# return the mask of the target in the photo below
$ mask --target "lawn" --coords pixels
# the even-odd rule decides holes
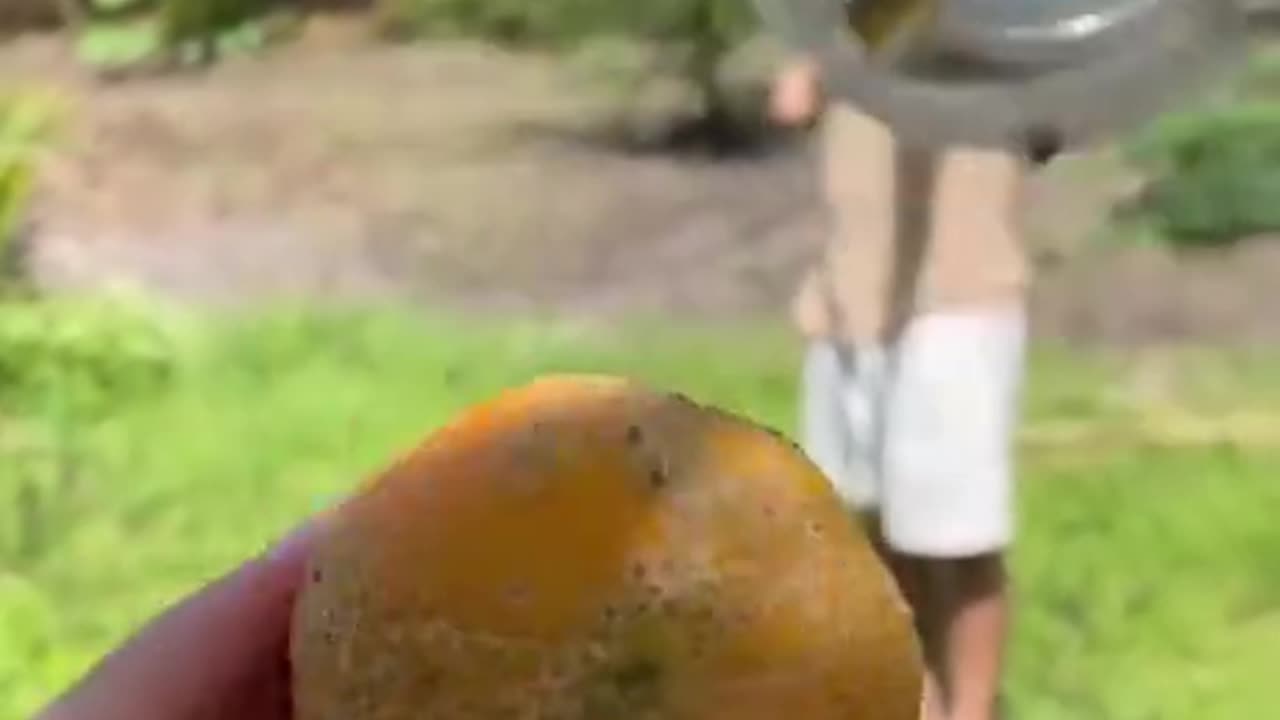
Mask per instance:
[[[553,322],[491,323],[377,313],[282,313],[177,322],[140,341],[133,329],[98,338],[101,318],[69,323],[0,315],[0,630],[0,720],[23,718],[158,607],[261,547],[302,515],[325,504],[462,406],[543,372],[592,370],[630,373],[791,430],[797,346],[780,329],[669,329],[650,322],[606,329]],[[1280,450],[1269,449],[1267,407],[1280,397],[1280,374],[1269,356],[1204,351],[1136,357],[1085,356],[1042,347],[1034,355],[1023,463],[1021,536],[1015,559],[1020,606],[1007,690],[1014,717],[1028,719],[1163,720],[1266,717],[1280,655]],[[1228,427],[1251,408],[1248,442],[1206,439],[1203,428]],[[4,364],[4,354],[28,358],[27,365]],[[1190,421],[1213,413],[1222,423]]]

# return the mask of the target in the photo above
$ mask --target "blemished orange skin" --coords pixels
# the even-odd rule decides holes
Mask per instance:
[[[746,420],[618,377],[552,376],[515,389],[464,413],[374,480],[329,517],[296,610],[292,654],[297,720],[659,720],[916,720],[920,717],[923,669],[909,611],[858,523],[842,505],[819,470],[791,442]]]

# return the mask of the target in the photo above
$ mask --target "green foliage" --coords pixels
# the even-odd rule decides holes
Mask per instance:
[[[724,46],[742,38],[754,24],[754,11],[749,3],[730,0],[657,0],[643,3],[615,2],[608,0],[402,0],[381,0],[378,8],[381,28],[389,35],[398,38],[421,37],[466,37],[510,43],[558,46],[574,43],[595,35],[620,33],[635,37],[677,42],[691,40]]]
[[[1131,158],[1152,177],[1140,209],[1172,243],[1185,246],[1221,245],[1249,235],[1280,231],[1280,103],[1252,102],[1202,112],[1178,114],[1163,118],[1141,135],[1130,149]]]
[[[592,77],[617,98],[622,117],[606,119],[605,124],[640,125],[634,133],[659,137],[692,133],[710,140],[753,141],[761,104],[751,88],[745,91],[738,75],[726,78],[723,69],[729,54],[757,33],[758,19],[751,3],[740,0],[651,0],[647,2],[619,2],[612,0],[383,0],[379,4],[379,25],[386,36],[402,39],[425,37],[466,37],[512,45],[577,51],[579,64],[597,60],[602,66]],[[636,65],[634,47],[653,48],[646,63]]]
[[[380,0],[377,6],[377,23],[380,30],[387,38],[403,40],[425,37],[475,37],[509,43],[534,42],[544,44],[557,42],[573,35],[575,18],[565,11],[578,0],[548,0],[541,2],[526,0],[489,0],[482,2],[471,0]]]
[[[104,22],[87,24],[76,39],[76,51],[79,61],[102,72],[137,65],[155,57],[163,47],[163,41],[159,25],[151,18],[117,23]]]
[[[688,48],[687,53],[718,56],[749,36],[757,26],[756,15],[750,3],[737,0],[655,0],[639,3],[602,0],[383,0],[379,7],[380,24],[385,33],[395,37],[464,37],[508,43],[564,48],[598,36],[621,36]]]
[[[66,650],[79,626],[61,622],[49,597],[50,587],[36,580],[49,557],[59,552],[68,529],[90,522],[109,499],[111,488],[94,481],[100,469],[92,467],[86,439],[90,429],[177,382],[181,365],[184,324],[148,304],[121,296],[94,298],[15,298],[0,304],[0,648],[0,718],[23,717],[47,696],[47,689],[83,670],[84,656]]]
[[[1034,462],[1022,493],[1023,531],[1014,559],[1019,606],[1009,689],[1015,714],[1049,720],[1076,718],[1235,718],[1266,712],[1269,656],[1280,638],[1280,575],[1259,565],[1273,560],[1280,545],[1280,529],[1268,516],[1280,497],[1274,478],[1280,459],[1275,452],[1246,453],[1227,448],[1211,449],[1131,450],[1059,464]]]
[[[108,412],[117,404],[156,389],[175,372],[182,347],[182,325],[156,312],[151,306],[122,296],[114,298],[70,298],[15,300],[0,304],[0,406],[11,412],[20,411],[87,417]]]
[[[53,614],[53,606],[39,587],[29,580],[9,572],[0,564],[0,644],[5,650],[0,656],[0,719],[25,717],[44,700],[45,688],[54,683],[65,682],[69,668],[61,665],[68,655],[59,652],[52,640],[56,637],[57,619]]]
[[[176,53],[180,61],[190,63],[211,62],[227,48],[229,39],[245,37],[244,27],[251,28],[269,13],[272,3],[268,0],[163,0],[159,17],[160,36],[165,50]]]
[[[50,138],[56,114],[56,105],[50,96],[32,93],[5,98],[0,97],[0,299],[12,292],[20,281],[16,246],[28,203],[33,190],[39,154],[45,147]]]
[[[1256,49],[1228,88],[1230,96],[1238,102],[1248,102],[1262,100],[1275,100],[1280,98],[1280,45],[1270,42]]]
[[[156,0],[86,0],[85,4],[89,6],[94,16],[106,16],[117,15],[152,7],[156,4]]]
[[[23,719],[159,608],[257,550],[304,515],[321,508],[464,406],[542,373],[562,371],[626,372],[791,430],[797,366],[795,339],[782,331],[676,329],[658,324],[589,331],[568,326],[492,324],[374,313],[325,314],[297,311],[179,323],[187,340],[159,344],[151,312],[115,308],[127,319],[108,322],[114,327],[139,326],[142,347],[185,347],[181,353],[127,351],[151,378],[156,362],[175,368],[141,394],[119,383],[114,404],[75,405],[51,419],[38,404],[0,421],[0,688],[0,720]],[[1019,600],[1007,688],[1013,714],[1050,720],[1086,717],[1111,720],[1267,717],[1280,641],[1280,525],[1274,522],[1280,460],[1274,453],[1223,449],[1077,449],[1062,453],[1027,455],[1021,487],[1022,530],[1013,560]],[[1028,422],[1115,414],[1100,388],[1114,394],[1125,371],[1118,360],[1088,364],[1075,355],[1035,353],[1030,388]],[[1212,384],[1234,406],[1280,387],[1274,361],[1259,357],[1246,373],[1215,363]],[[62,312],[79,318],[83,304],[46,305],[40,322],[66,325]]]
[[[80,28],[76,45],[77,53],[81,62],[103,73],[126,72],[132,69],[152,65],[164,65],[171,68],[209,64],[223,56],[255,52],[292,35],[296,29],[296,16],[271,0],[159,0],[148,12],[127,15],[121,18],[91,19]]]

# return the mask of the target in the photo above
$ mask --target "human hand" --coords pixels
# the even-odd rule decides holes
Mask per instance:
[[[770,115],[774,122],[787,127],[804,127],[812,124],[821,112],[823,103],[820,73],[816,63],[807,59],[791,63],[779,73],[772,86],[770,97]]]
[[[315,522],[304,524],[262,555],[247,562],[189,596],[154,619],[97,665],[90,673],[37,716],[37,720],[283,720],[292,718],[289,659],[289,639],[293,602],[302,581],[316,527]]]

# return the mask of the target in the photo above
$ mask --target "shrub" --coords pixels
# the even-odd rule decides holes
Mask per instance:
[[[753,143],[760,128],[753,111],[760,103],[751,103],[751,85],[724,72],[730,58],[756,31],[757,21],[752,4],[739,0],[651,0],[647,3],[626,3],[619,31],[635,33],[640,38],[670,47],[673,75],[688,82],[702,100],[698,111],[683,128],[677,128],[676,142],[691,139],[697,142],[709,142],[715,150],[730,150]],[[678,137],[681,131],[690,138]]]
[[[163,51],[179,62],[210,63],[227,51],[258,49],[273,40],[278,28],[266,20],[282,4],[272,0],[164,0],[160,11],[159,38]]]
[[[741,45],[755,35],[759,24],[752,4],[741,0],[650,0],[646,2],[620,2],[606,0],[380,0],[378,24],[384,34],[397,39],[424,37],[464,37],[523,47],[578,51],[584,45],[596,46],[578,57],[603,63],[596,80],[604,80],[622,102],[622,118],[613,118],[614,123],[634,122],[646,128],[636,133],[673,141],[687,135],[722,145],[753,141],[758,122],[756,92],[737,75],[724,72],[725,63]],[[658,61],[624,68],[610,55],[630,45],[659,46]],[[662,130],[653,129],[652,114],[664,117]],[[670,87],[673,80],[682,87]]]
[[[1280,103],[1253,102],[1201,112],[1171,115],[1157,122],[1130,147],[1130,157],[1152,177],[1138,209],[1174,244],[1200,246],[1227,243],[1249,235],[1280,231]]]
[[[89,298],[43,298],[0,303],[0,406],[10,413],[55,414],[82,417],[94,416],[155,389],[175,372],[181,348],[179,326],[147,304],[115,296]]]
[[[47,95],[27,94],[0,99],[0,299],[14,291],[21,280],[19,257],[19,237],[26,219],[27,206],[33,192],[38,153],[43,149],[50,135],[55,106]]]
[[[77,29],[77,50],[80,60],[106,77],[122,77],[136,70],[174,70],[189,66],[206,66],[228,54],[257,51],[292,36],[298,28],[296,5],[272,0],[138,0],[140,4],[135,12],[118,15],[91,15]]]
[[[6,260],[0,280],[0,413],[11,416],[22,412],[57,407],[86,411],[111,405],[121,397],[144,389],[171,367],[174,356],[171,330],[147,304],[124,301],[122,296],[107,296],[91,299],[38,297],[26,283],[19,265],[17,246],[34,184],[38,155],[50,137],[57,107],[51,96],[28,94],[0,101],[0,252]]]
[[[574,16],[572,5],[582,4],[582,0],[481,0],[380,0],[376,6],[378,30],[389,39],[406,40],[424,37],[457,37],[480,38],[508,43],[526,43],[547,44],[561,41],[575,34],[573,25],[584,19]]]

